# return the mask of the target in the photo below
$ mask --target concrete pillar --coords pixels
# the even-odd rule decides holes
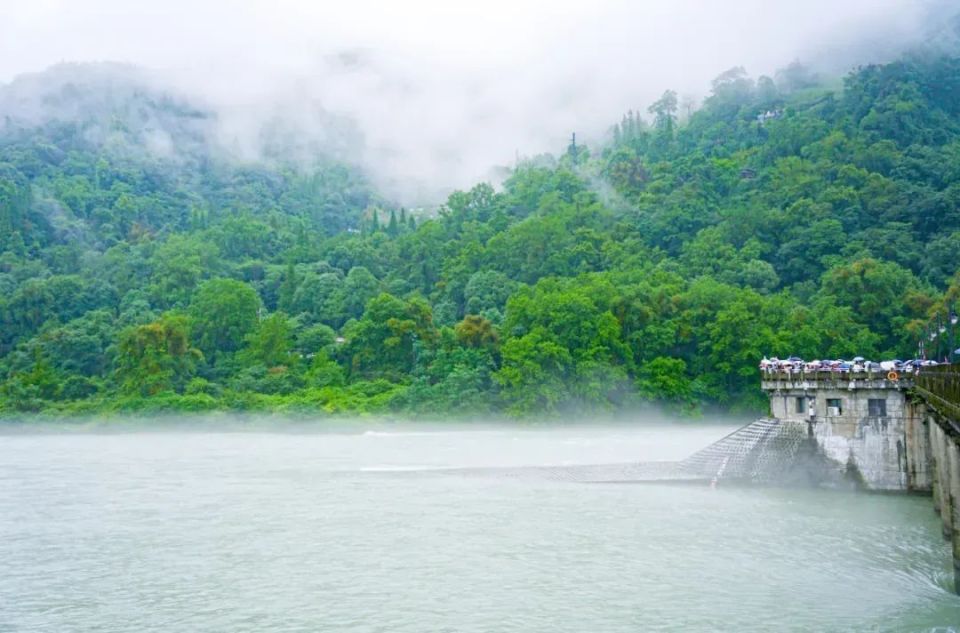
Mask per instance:
[[[960,501],[960,464],[960,446],[956,439],[947,437],[947,446],[949,469],[949,483],[951,503],[951,532],[950,537],[954,572],[955,576],[955,591],[960,595]]]
[[[907,489],[914,491],[924,491],[931,490],[932,476],[930,442],[929,430],[926,421],[926,412],[924,407],[907,403],[905,410],[905,433],[907,469]]]
[[[951,487],[951,458],[954,445],[951,439],[944,432],[938,424],[940,466],[938,469],[940,489],[941,508],[940,515],[942,520],[944,537],[952,542],[954,521],[954,508],[956,500],[955,495],[957,491]]]
[[[935,511],[939,514],[943,505],[941,497],[942,491],[939,474],[942,460],[940,450],[940,429],[933,419],[928,416],[927,423],[930,450],[931,486],[934,507]]]

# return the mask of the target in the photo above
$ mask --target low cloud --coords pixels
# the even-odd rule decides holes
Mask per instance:
[[[675,0],[577,2],[488,0],[479,4],[417,0],[395,3],[360,0],[331,7],[326,3],[254,0],[241,5],[223,0],[199,3],[177,0],[135,4],[118,0],[39,0],[5,8],[0,30],[0,82],[63,61],[117,61],[151,68],[217,110],[222,142],[242,156],[257,156],[266,124],[285,131],[304,155],[319,147],[367,166],[386,192],[409,204],[438,201],[449,188],[466,186],[490,176],[491,166],[511,164],[515,156],[560,150],[573,130],[586,140],[597,139],[627,109],[642,110],[667,88],[700,99],[714,76],[734,65],[744,65],[753,75],[768,74],[798,58],[835,73],[868,61],[885,61],[939,30],[952,4],[933,0],[851,0],[844,2],[771,3],[763,0],[732,0],[722,3]]]

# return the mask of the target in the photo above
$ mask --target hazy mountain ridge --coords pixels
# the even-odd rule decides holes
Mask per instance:
[[[889,64],[866,66],[847,76],[840,91],[796,65],[774,78],[752,78],[740,67],[717,76],[702,109],[687,116],[670,90],[650,108],[648,120],[631,111],[613,128],[611,142],[598,148],[572,143],[561,156],[519,162],[499,190],[486,183],[452,195],[437,217],[429,220],[381,204],[357,171],[331,161],[311,172],[297,165],[201,160],[193,170],[147,153],[133,161],[91,142],[77,125],[53,123],[4,146],[0,174],[0,324],[0,410],[304,409],[314,411],[541,414],[630,408],[654,401],[692,412],[704,406],[732,409],[760,405],[754,365],[763,354],[814,356],[911,356],[928,323],[960,297],[956,252],[960,252],[960,124],[960,58],[914,55]]]
[[[123,195],[127,204],[139,194],[159,194],[167,198],[163,214],[144,207],[126,221],[125,232],[133,223],[146,233],[185,227],[193,213],[212,214],[246,209],[281,209],[287,214],[307,217],[315,228],[332,232],[356,225],[358,215],[373,199],[358,170],[330,158],[316,139],[304,139],[279,123],[259,130],[248,157],[232,146],[221,116],[208,105],[190,98],[154,73],[121,64],[62,64],[42,73],[28,74],[0,88],[0,157],[29,179],[34,201],[28,210],[45,241],[66,241],[80,237],[87,245],[103,245],[126,234],[110,235],[114,222],[105,230],[104,217]],[[64,188],[82,187],[75,193],[92,201],[83,208],[69,202],[73,197]],[[310,207],[314,198],[325,210],[322,222]],[[93,203],[88,187],[100,190],[101,201]],[[328,192],[314,190],[318,178],[326,183]]]
[[[102,149],[109,154],[133,160],[145,152],[155,158],[182,161],[196,161],[198,156],[210,153],[214,130],[210,123],[216,119],[214,111],[189,105],[185,96],[159,86],[159,79],[142,69],[125,65],[105,64],[61,64],[43,72],[22,76],[0,89],[0,116],[4,122],[0,137],[5,143],[26,140],[37,133],[36,128],[76,127],[81,133],[75,138],[88,150]]]

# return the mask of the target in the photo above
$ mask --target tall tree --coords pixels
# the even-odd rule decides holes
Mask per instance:
[[[672,90],[666,90],[663,95],[648,108],[648,112],[654,115],[654,127],[663,135],[669,137],[673,136],[676,123],[678,107],[678,96],[676,92]]]
[[[197,362],[202,359],[202,354],[190,345],[188,320],[182,315],[167,314],[157,321],[146,325],[129,328],[122,333],[118,344],[117,377],[123,391],[129,394],[148,396],[164,391],[174,390],[181,391],[186,382],[194,373]]]
[[[190,306],[190,315],[193,326],[192,330],[199,348],[210,361],[215,361],[220,354],[236,352],[243,345],[244,339],[257,325],[260,302],[258,295],[248,284],[235,280],[222,278],[208,281],[201,285],[197,291]]]

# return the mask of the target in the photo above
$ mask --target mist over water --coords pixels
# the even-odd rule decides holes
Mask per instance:
[[[960,623],[960,599],[950,593],[950,556],[928,498],[847,494],[838,492],[666,485],[580,484],[531,478],[511,479],[460,476],[428,470],[451,467],[560,465],[682,458],[732,430],[724,425],[529,428],[361,428],[349,433],[134,432],[111,434],[13,434],[0,437],[0,631],[88,631],[196,630],[215,631],[704,631],[927,631]]]

